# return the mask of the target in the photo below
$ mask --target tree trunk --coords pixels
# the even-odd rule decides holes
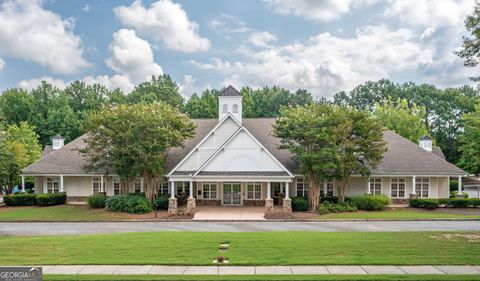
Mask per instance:
[[[144,189],[145,197],[152,203],[154,202],[156,193],[156,181],[157,183],[156,177],[150,176],[148,174],[144,174],[143,176],[144,180]]]
[[[320,188],[318,184],[310,177],[308,177],[308,198],[310,210],[311,211],[315,212],[319,204]]]
[[[345,200],[346,187],[348,183],[348,181],[347,179],[343,179],[343,180],[338,181],[337,189],[338,197],[338,201],[339,203],[343,203]]]
[[[128,186],[128,181],[126,180],[121,180],[120,183],[120,194],[128,195],[127,194],[129,193]]]

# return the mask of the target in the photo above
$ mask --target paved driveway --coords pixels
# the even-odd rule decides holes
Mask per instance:
[[[86,234],[104,233],[137,232],[172,231],[195,231],[218,232],[248,232],[271,231],[307,231],[330,232],[378,232],[383,231],[387,232],[394,231],[480,231],[480,221],[374,221],[352,222],[236,222],[201,222],[190,221],[186,222],[67,222],[63,223],[47,222],[38,223],[32,222],[24,222],[0,223],[0,235],[63,235]]]
[[[211,206],[213,207],[205,206],[201,206],[197,208],[193,221],[194,220],[250,220],[264,220],[265,208],[263,207],[227,207]]]

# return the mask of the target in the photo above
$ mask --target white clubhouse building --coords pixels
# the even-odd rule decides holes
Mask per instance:
[[[165,181],[158,188],[158,194],[170,194],[177,197],[185,193],[189,198],[189,207],[194,209],[196,204],[235,206],[250,205],[266,205],[268,212],[276,202],[282,202],[286,211],[290,211],[290,197],[306,196],[307,188],[294,157],[289,151],[277,148],[280,142],[272,133],[272,124],[276,118],[242,118],[242,95],[230,85],[219,96],[219,119],[192,119],[197,126],[195,136],[187,141],[184,148],[174,148],[168,153]],[[416,144],[387,129],[384,133],[384,140],[387,144],[387,149],[381,162],[373,171],[369,178],[353,174],[346,191],[347,196],[366,193],[375,194],[384,194],[398,201],[406,201],[411,195],[429,198],[445,198],[449,196],[449,181],[451,177],[459,178],[461,191],[461,177],[468,176],[466,172],[446,161],[439,148],[432,146],[432,140],[425,136]],[[82,200],[96,192],[106,192],[107,196],[120,193],[119,179],[114,175],[104,175],[100,173],[87,173],[84,168],[85,160],[79,150],[85,146],[84,135],[65,145],[60,136],[54,137],[51,147],[46,147],[42,158],[22,171],[22,179],[26,176],[35,176],[35,193],[66,192],[69,201]],[[325,181],[322,192],[328,196],[336,196],[336,181]],[[143,192],[142,179],[130,183],[130,192]],[[171,213],[176,212],[176,199],[171,199]]]

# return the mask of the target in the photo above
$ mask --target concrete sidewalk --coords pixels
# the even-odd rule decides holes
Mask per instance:
[[[137,275],[141,274],[156,275],[369,275],[383,274],[388,275],[442,275],[447,274],[480,275],[480,266],[373,266],[369,265],[359,266],[342,266],[338,265],[316,266],[157,266],[151,265],[139,266],[117,265],[67,265],[63,266],[43,266],[43,274],[64,274],[73,275],[80,274],[127,275]]]

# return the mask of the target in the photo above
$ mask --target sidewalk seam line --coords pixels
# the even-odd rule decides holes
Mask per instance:
[[[446,275],[448,275],[450,274],[442,270],[435,265],[431,265],[438,270]]]

